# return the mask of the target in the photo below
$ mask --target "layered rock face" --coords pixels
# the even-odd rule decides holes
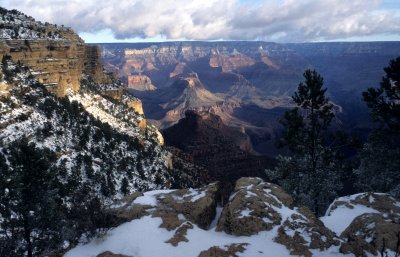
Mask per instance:
[[[11,57],[14,62],[20,62],[28,67],[32,70],[32,74],[52,92],[59,96],[64,96],[68,88],[78,92],[81,77],[84,73],[91,76],[99,83],[106,83],[107,79],[103,72],[99,56],[97,47],[93,46],[86,46],[80,38],[76,37],[69,40],[10,40],[0,41],[0,59],[7,55]]]
[[[0,22],[2,26],[0,37],[0,56],[1,60],[6,56],[11,58],[15,63],[20,62],[21,64],[30,68],[33,75],[52,92],[59,96],[65,96],[67,89],[71,89],[75,92],[79,90],[80,80],[83,74],[89,75],[98,83],[111,83],[110,79],[104,74],[102,65],[100,63],[100,54],[98,46],[85,45],[84,41],[75,33],[71,29],[45,23],[37,22],[34,19],[16,11],[8,11],[3,8],[1,14],[2,18]]]
[[[129,108],[137,112],[141,117],[137,124],[138,127],[143,130],[147,129],[147,122],[144,118],[142,103],[139,99],[130,95],[126,95],[126,86],[118,80],[111,74],[105,73],[100,62],[100,50],[98,46],[85,44],[83,40],[75,33],[70,29],[63,26],[59,27],[48,23],[43,23],[15,10],[9,11],[0,7],[0,59],[6,61],[9,57],[14,63],[18,63],[29,69],[29,74],[32,75],[50,91],[59,97],[63,97],[69,92],[77,93],[83,81],[90,86],[89,91],[94,91],[99,94],[118,101],[122,101]],[[7,84],[0,85],[0,97],[9,96],[9,90],[13,83]],[[157,137],[159,142],[163,145],[163,138],[157,130]]]
[[[0,57],[6,56],[11,56],[12,60],[16,62],[20,62],[24,65],[29,67],[40,82],[47,86],[50,91],[60,96],[64,96],[67,89],[71,89],[75,91],[79,90],[79,81],[84,70],[85,52],[85,47],[83,42],[77,38],[74,40],[59,40],[55,41],[49,40],[11,40],[1,41],[0,46],[2,53]]]
[[[144,75],[129,75],[128,78],[128,88],[135,90],[144,91],[151,91],[156,89],[156,88],[152,83],[150,78]]]
[[[110,81],[104,74],[100,61],[99,50],[97,46],[87,46],[77,35],[71,34],[70,39],[56,40],[8,40],[0,41],[0,58],[6,56],[10,56],[13,61],[21,63],[31,69],[33,75],[51,91],[58,96],[64,96],[67,89],[71,89],[75,92],[79,90],[80,80],[83,74],[89,75],[98,83],[106,83]]]
[[[85,74],[89,75],[93,78],[96,83],[112,83],[111,76],[105,75],[103,67],[100,61],[100,49],[98,46],[92,45],[85,45],[85,57],[84,70]]]
[[[294,59],[296,63],[302,63],[298,56],[284,46],[272,43],[258,42],[251,43],[231,42],[218,42],[214,43],[198,42],[178,42],[172,43],[130,45],[124,45],[125,49],[117,49],[118,46],[102,45],[103,63],[112,70],[117,72],[121,78],[127,80],[131,89],[138,91],[147,111],[146,115],[153,123],[162,129],[173,125],[182,118],[187,110],[206,111],[218,115],[229,126],[241,129],[250,135],[268,134],[267,138],[271,138],[272,129],[258,126],[258,124],[251,124],[243,119],[236,116],[235,112],[243,106],[248,105],[254,105],[269,109],[279,106],[288,106],[286,97],[276,96],[294,89],[296,87],[274,87],[270,81],[276,79],[269,75],[272,72],[285,74],[285,80],[293,80],[302,71],[289,65]],[[157,89],[153,90],[153,84]]]

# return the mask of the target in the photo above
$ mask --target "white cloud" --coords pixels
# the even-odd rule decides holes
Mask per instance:
[[[93,0],[0,0],[0,5],[8,8],[20,10],[40,20],[70,26],[78,32],[96,32],[110,29],[116,37],[121,39],[142,37],[143,38],[163,37],[169,39],[178,39],[182,38],[200,40],[225,39],[286,41],[287,42],[342,39],[340,38],[367,36],[378,34],[388,34],[400,36],[400,8],[385,8],[384,0],[245,0],[124,0],[117,1]]]

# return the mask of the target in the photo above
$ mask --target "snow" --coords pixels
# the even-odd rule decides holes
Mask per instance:
[[[368,196],[369,203],[373,203],[376,199],[372,195],[388,195],[384,193],[376,193],[370,194],[365,192],[348,196],[340,197],[335,200],[329,207],[326,212],[325,216],[321,217],[320,219],[325,225],[327,227],[333,231],[339,236],[351,223],[357,216],[362,215],[368,213],[380,213],[379,211],[373,208],[364,205],[358,204],[354,204],[351,202],[359,198]],[[344,202],[349,204],[354,208],[350,208],[345,204],[340,204],[337,208],[333,209],[337,202]]]
[[[133,201],[134,204],[149,205],[153,206],[157,205],[157,195],[169,193],[174,191],[176,190],[155,190],[153,191],[145,192],[144,195],[137,198]]]
[[[36,21],[31,17],[29,17],[21,13],[17,14],[13,13],[9,11],[9,12],[2,14],[0,21],[0,25],[2,25],[2,29],[0,29],[0,39],[4,39],[8,40],[12,39],[23,40],[60,40],[65,39],[59,34],[63,31],[67,31],[67,29],[62,27],[60,28],[50,24],[43,24],[42,22]]]
[[[71,101],[76,101],[80,103],[84,106],[86,111],[103,122],[108,124],[119,132],[134,137],[141,137],[141,132],[137,125],[142,118],[141,116],[134,114],[134,110],[130,110],[129,115],[123,115],[122,118],[116,116],[121,113],[127,109],[121,109],[121,107],[116,105],[105,99],[99,95],[95,94],[89,94],[85,93],[81,94],[76,94],[72,91],[68,89],[67,95]]]
[[[253,211],[247,208],[245,209],[240,212],[240,216],[237,218],[242,218],[252,216],[249,214]]]
[[[257,197],[257,194],[254,193],[250,191],[247,191],[245,198],[246,196],[246,198]]]
[[[216,215],[214,219],[211,223],[209,228],[212,229],[216,227],[219,219],[222,213],[223,208],[221,206],[217,206],[216,211]]]
[[[105,251],[132,256],[149,257],[159,256],[170,257],[197,257],[201,251],[206,250],[213,246],[218,246],[223,249],[225,245],[236,243],[249,243],[244,253],[238,253],[238,256],[264,256],[268,252],[273,252],[275,257],[288,257],[289,253],[284,246],[273,242],[271,233],[263,232],[251,237],[237,237],[213,230],[203,230],[194,225],[194,228],[187,231],[187,237],[190,242],[180,242],[177,248],[165,242],[174,236],[174,231],[169,231],[159,227],[162,222],[161,218],[153,218],[146,216],[140,219],[125,223],[114,229],[109,231],[105,237],[96,239],[85,245],[82,244],[66,253],[65,257],[94,257]]]
[[[173,257],[196,257],[203,251],[208,250],[211,246],[216,246],[222,249],[226,249],[230,244],[245,244],[243,253],[236,253],[237,256],[244,257],[270,256],[279,257],[287,257],[291,256],[289,250],[283,245],[275,242],[279,226],[275,226],[269,231],[263,231],[251,236],[236,236],[216,231],[216,226],[222,212],[223,208],[217,205],[216,211],[216,215],[208,230],[203,230],[193,223],[193,229],[188,229],[186,237],[189,242],[181,242],[175,247],[165,242],[173,237],[177,229],[170,232],[164,228],[159,228],[162,222],[161,218],[148,216],[128,222],[108,231],[104,236],[91,241],[87,244],[79,244],[78,246],[66,253],[65,257],[94,257],[103,252],[110,251],[116,254],[124,254],[129,256],[152,257],[156,256]],[[137,198],[134,202],[134,204],[156,205],[160,194],[173,192],[173,190],[158,190],[147,192],[142,196]],[[273,195],[269,189],[264,192],[281,204],[280,207],[265,203],[282,215],[282,223],[286,220],[291,218],[292,214],[296,214],[300,215],[296,208],[291,209],[282,204],[280,200]],[[334,246],[322,252],[318,250],[311,250],[314,256],[328,257],[341,256],[354,256],[341,254],[338,246]],[[344,208],[338,208],[333,211],[337,220],[341,220],[340,214],[345,213],[345,218],[351,218]],[[308,234],[303,231],[298,231],[306,241],[310,242],[311,240]],[[251,210],[246,209],[241,211],[242,217],[250,215]],[[192,188],[186,196],[200,193]],[[186,220],[184,215],[178,213],[178,218],[182,221]],[[297,230],[289,230],[287,234],[294,234]],[[357,206],[356,210],[363,211],[362,206]]]
[[[198,191],[194,189],[190,188],[189,191],[189,193],[184,195],[182,198],[190,197],[191,198],[191,202],[194,202],[206,196],[205,192],[203,191]]]
[[[208,230],[199,229],[195,224],[193,229],[189,229],[186,236],[189,242],[181,242],[175,247],[165,242],[174,236],[175,231],[170,231],[159,227],[162,222],[161,218],[153,218],[149,216],[145,216],[140,219],[125,223],[116,228],[109,231],[105,236],[96,239],[87,244],[81,244],[76,247],[65,254],[65,257],[95,257],[99,254],[105,251],[110,251],[116,254],[124,254],[129,256],[152,257],[156,256],[171,257],[196,257],[203,251],[208,249],[213,246],[217,246],[223,249],[232,244],[237,244],[244,243],[249,245],[244,246],[246,250],[242,253],[237,253],[238,256],[246,257],[269,256],[266,254],[271,254],[275,257],[289,257],[291,256],[285,246],[275,243],[273,239],[277,231],[277,227],[270,231],[264,231],[250,237],[244,236],[235,236],[220,232],[215,231],[215,228]],[[323,253],[317,250],[312,250],[314,256],[329,257],[345,255],[339,253],[338,247],[332,247]]]
[[[353,205],[353,210],[345,206],[340,206],[332,211],[330,211],[329,215],[320,218],[326,227],[330,229],[334,232],[339,236],[351,223],[357,216],[368,213],[379,213],[378,211],[372,208],[361,205]]]

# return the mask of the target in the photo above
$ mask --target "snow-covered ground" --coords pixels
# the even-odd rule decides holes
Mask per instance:
[[[246,244],[244,252],[237,252],[236,255],[246,257],[268,256],[275,257],[287,257],[291,256],[287,248],[283,245],[275,242],[274,238],[277,236],[278,225],[269,231],[264,231],[252,236],[236,236],[221,232],[216,231],[216,219],[212,224],[209,230],[204,230],[193,224],[193,229],[188,229],[186,237],[189,242],[181,242],[176,246],[166,242],[174,236],[177,229],[169,231],[164,228],[159,228],[162,223],[162,219],[158,217],[144,216],[142,218],[130,221],[108,231],[104,236],[97,238],[86,244],[81,244],[76,247],[65,254],[65,257],[95,257],[99,254],[108,251],[118,254],[137,257],[197,257],[203,251],[207,250],[212,247],[216,246],[222,249],[226,249],[233,244]],[[135,204],[157,206],[157,196],[161,194],[173,192],[173,190],[158,190],[144,193],[144,196],[139,197],[132,203]],[[346,255],[339,253],[339,246],[333,246],[322,252],[318,250],[311,250],[313,256],[329,257],[338,256],[355,256],[351,254]],[[286,220],[291,215],[296,213],[296,208],[292,209],[283,206],[280,208],[274,207],[282,216],[282,220]],[[219,217],[222,210],[222,207],[217,207],[217,212],[216,217]],[[188,190],[195,197],[199,195],[194,190]]]
[[[64,257],[94,257],[105,251],[109,251],[120,254],[137,257],[155,257],[159,256],[168,257],[197,257],[201,251],[206,250],[213,246],[218,246],[221,248],[225,248],[224,246],[236,243],[247,243],[246,249],[244,253],[238,253],[238,256],[247,256],[251,257],[262,256],[267,256],[284,257],[289,256],[286,247],[273,242],[272,232],[262,232],[257,235],[250,237],[238,237],[227,234],[223,232],[216,232],[215,229],[207,230],[200,229],[195,224],[193,229],[188,230],[187,238],[190,242],[181,242],[175,247],[165,242],[174,236],[175,231],[168,231],[163,228],[159,228],[162,222],[161,218],[153,218],[146,216],[143,218],[126,223],[108,232],[104,238],[94,240],[88,244],[80,246],[68,252]]]

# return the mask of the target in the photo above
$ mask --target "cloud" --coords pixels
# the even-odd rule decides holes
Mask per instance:
[[[172,0],[122,0],[118,1],[90,0],[0,0],[0,5],[12,9],[18,9],[40,20],[69,26],[78,32],[96,32],[110,29],[114,34],[116,38],[122,39],[138,37],[147,38],[161,36],[167,39],[173,39],[214,40],[218,39],[233,40],[261,40],[293,42],[340,39],[350,37],[369,36],[379,34],[387,34],[400,36],[400,8],[391,8],[392,0],[284,0]]]

